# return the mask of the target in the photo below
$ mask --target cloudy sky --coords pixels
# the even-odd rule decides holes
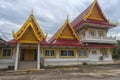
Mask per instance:
[[[76,18],[79,14],[91,4],[94,0],[0,0],[0,37],[4,38],[4,39],[8,40],[12,39],[12,32],[14,29],[15,33],[23,24],[29,16],[31,12],[31,9],[33,9],[34,13],[34,15],[36,18],[38,22],[44,33],[48,33],[49,34],[48,37],[49,38],[63,25],[65,20],[66,20],[67,15],[69,15],[69,20],[71,21]],[[113,22],[117,22],[117,20],[119,24],[120,22],[120,9],[119,11],[120,0],[98,0],[99,3],[106,16]],[[115,28],[110,30],[108,34],[110,37],[110,35],[120,37],[120,27],[119,25]]]

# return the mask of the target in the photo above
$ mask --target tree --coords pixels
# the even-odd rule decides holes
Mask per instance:
[[[112,55],[114,59],[120,59],[120,40],[117,40],[117,48],[115,48]]]

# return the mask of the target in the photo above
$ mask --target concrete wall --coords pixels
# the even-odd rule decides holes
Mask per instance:
[[[84,38],[82,34],[83,30],[85,32],[85,36],[86,38],[90,37],[90,31],[94,31],[96,34],[96,36],[94,37],[99,38],[101,36],[99,35],[101,31],[102,33],[103,31],[104,37],[105,39],[107,36],[107,30],[103,29],[97,29],[93,28],[89,28],[86,30],[84,29],[79,31],[78,34],[78,35],[80,38]]]
[[[100,62],[99,57],[100,55],[101,57],[100,49],[98,48],[92,48],[87,50],[89,50],[88,57],[84,58],[81,58],[78,56],[79,52],[78,52],[80,49],[73,48],[75,49],[75,57],[71,58],[61,58],[59,54],[60,54],[60,50],[58,49],[54,49],[56,50],[55,54],[56,52],[56,56],[52,58],[46,58],[44,57],[43,52],[43,48],[41,48],[41,57],[43,57],[44,59],[44,65],[47,66],[51,65],[55,66],[70,65],[79,65],[85,62],[89,63],[90,64],[100,64],[109,63],[113,63],[112,57],[110,51],[110,49],[108,49],[108,55],[109,53],[108,57],[105,57],[102,62],[101,60]],[[8,59],[0,58],[0,68],[6,68],[10,65],[14,65],[15,61],[15,50],[14,48],[14,53],[12,57],[13,58]],[[97,54],[92,54],[92,51],[97,51]]]
[[[0,68],[8,68],[9,65],[13,65],[14,67],[15,59],[15,48],[12,53],[13,54],[11,58],[0,58]]]
[[[109,63],[113,63],[112,57],[110,52],[110,48],[109,51],[108,55],[109,53],[108,57],[106,57],[102,60],[104,61],[99,60],[99,57],[103,54],[100,53],[100,49],[99,48],[97,49],[89,49],[88,57],[86,58],[80,58],[79,59],[78,52],[76,54],[74,58],[62,58],[58,55],[60,54],[59,49],[56,53],[56,57],[54,58],[44,58],[45,64],[45,66],[52,65],[57,65],[57,66],[61,65],[59,66],[64,65],[78,65],[83,63],[86,62],[90,64],[94,63],[97,64],[103,64],[108,62]],[[96,54],[92,54],[92,51],[97,51],[97,53]]]

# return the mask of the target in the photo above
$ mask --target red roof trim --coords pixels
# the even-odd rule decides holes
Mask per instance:
[[[87,47],[92,48],[116,48],[118,46],[114,45],[110,45],[100,44],[102,45],[96,44],[88,44]]]
[[[9,44],[17,44],[19,42],[17,40],[13,39],[7,42]]]
[[[90,19],[86,19],[88,20],[83,20],[79,22],[76,26],[74,26],[75,31],[76,30],[78,26],[83,24],[84,23],[90,23],[97,24],[106,25],[112,27],[117,26],[115,24],[107,23],[103,21],[96,20]]]
[[[72,39],[57,39],[59,40],[55,40],[50,44],[54,45],[61,46],[83,46],[83,45],[80,41]]]
[[[42,40],[44,41],[38,42],[42,45],[49,45],[49,44],[46,40]]]
[[[90,23],[101,24],[111,26],[117,26],[114,24],[112,24],[105,21],[94,20],[92,19],[88,19],[84,21]]]

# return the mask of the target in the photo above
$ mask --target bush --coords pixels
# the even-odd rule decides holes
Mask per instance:
[[[120,59],[120,40],[116,41],[118,42],[116,46],[118,47],[114,49],[112,55],[113,58],[116,59]]]

